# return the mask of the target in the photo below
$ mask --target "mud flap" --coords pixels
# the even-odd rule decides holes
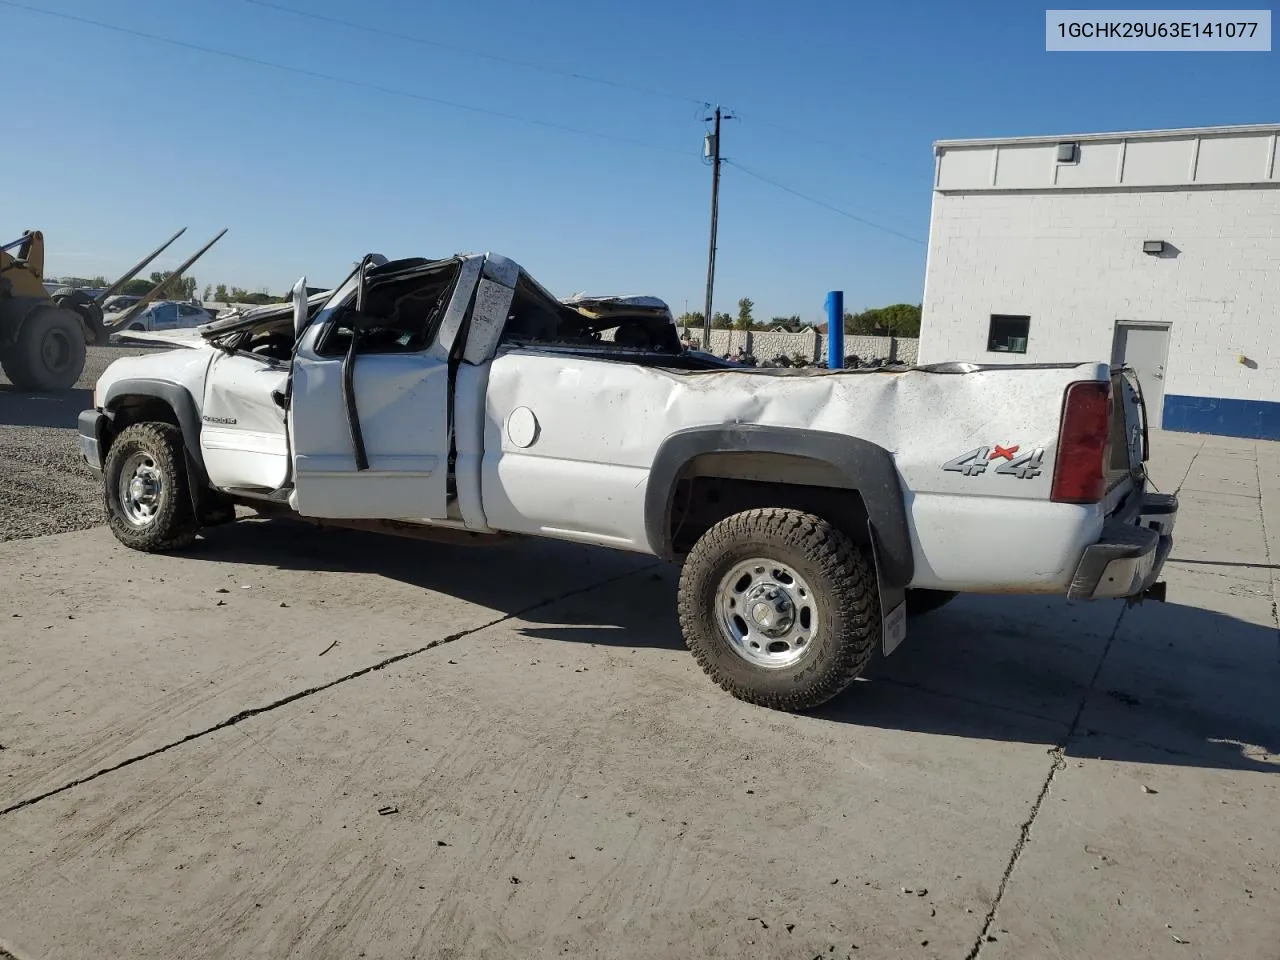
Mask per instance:
[[[906,597],[905,588],[887,585],[881,574],[876,535],[872,524],[868,520],[868,532],[872,550],[882,623],[882,656],[888,656],[906,639]]]

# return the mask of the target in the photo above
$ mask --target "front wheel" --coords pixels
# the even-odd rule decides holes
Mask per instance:
[[[174,425],[150,422],[136,424],[123,430],[111,445],[103,469],[105,502],[108,524],[118,540],[130,548],[148,552],[172,550],[189,545],[197,535],[199,524],[194,514],[185,462],[181,431]]]
[[[792,509],[766,508],[737,513],[714,525],[696,543],[684,563],[678,593],[679,616],[685,640],[702,669],[723,688],[744,701],[784,711],[815,707],[844,691],[865,669],[882,636],[878,591],[873,566],[865,551],[831,523],[815,515]]]

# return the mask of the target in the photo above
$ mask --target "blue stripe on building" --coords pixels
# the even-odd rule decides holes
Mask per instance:
[[[1280,441],[1280,403],[1275,402],[1176,395],[1165,395],[1162,426],[1165,430]]]

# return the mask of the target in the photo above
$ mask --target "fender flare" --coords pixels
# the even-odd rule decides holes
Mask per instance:
[[[690,462],[699,455],[715,453],[769,453],[795,456],[826,463],[846,479],[849,488],[861,494],[874,540],[881,575],[888,585],[904,588],[914,576],[914,560],[903,488],[893,457],[885,448],[864,439],[822,431],[751,424],[726,424],[685,429],[672,434],[661,444],[650,471],[645,498],[645,531],[653,554],[671,560],[670,517],[676,486]]]
[[[173,410],[181,431],[189,468],[202,485],[207,484],[208,480],[200,446],[201,420],[195,401],[190,392],[183,387],[167,381],[143,378],[119,379],[107,388],[103,401],[103,410],[110,418],[126,396],[142,396],[157,399],[165,403]]]

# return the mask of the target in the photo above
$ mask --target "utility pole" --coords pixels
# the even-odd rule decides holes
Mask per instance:
[[[722,119],[733,119],[732,115],[722,114],[721,106],[717,106],[713,116],[704,118],[705,121],[714,121],[713,131],[705,136],[704,155],[711,160],[712,172],[711,216],[707,280],[703,332],[703,349],[709,352],[712,326],[712,311],[718,220],[718,200],[721,160],[720,140]]]

